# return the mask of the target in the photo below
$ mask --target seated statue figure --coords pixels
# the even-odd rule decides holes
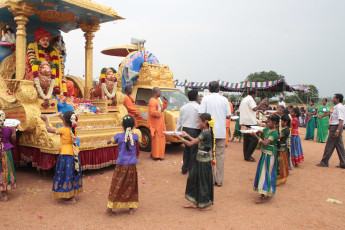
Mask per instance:
[[[92,100],[99,99],[103,100],[107,99],[112,100],[114,104],[116,100],[115,95],[116,97],[117,83],[116,71],[114,68],[110,67],[111,68],[103,68],[101,72],[100,81],[98,85],[97,82],[95,86],[91,91],[91,98]]]
[[[34,81],[36,89],[37,89],[39,98],[41,98],[47,100],[51,99],[55,82],[55,78],[52,73],[52,64],[46,61],[42,61],[39,63],[38,72],[38,76],[34,77]]]
[[[51,37],[49,32],[42,27],[37,27],[34,34],[35,42],[28,45],[27,50],[27,63],[26,61],[27,69],[27,79],[32,80],[38,76],[38,71],[40,62],[47,61],[52,63],[52,74],[55,79],[55,83],[53,91],[53,94],[58,96],[61,95],[67,95],[66,79],[64,75],[64,62],[63,57],[60,51],[53,46],[50,42],[51,42]]]

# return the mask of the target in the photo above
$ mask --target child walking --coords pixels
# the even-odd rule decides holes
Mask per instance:
[[[257,170],[255,178],[254,187],[254,191],[259,192],[260,196],[256,201],[257,204],[267,202],[270,198],[274,196],[276,190],[277,172],[277,158],[276,147],[279,136],[278,131],[278,127],[280,119],[278,115],[274,114],[269,117],[267,123],[267,128],[263,129],[264,139],[259,138],[255,133],[251,133],[251,135],[257,138],[262,145],[261,149],[262,151],[262,155],[258,163]]]
[[[236,137],[239,141],[240,143],[242,138],[242,133],[240,132],[241,128],[240,125],[240,121],[239,117],[236,121],[235,126],[235,128],[232,139],[231,138],[231,143]],[[240,116],[239,110],[238,109],[235,113],[235,115]]]
[[[198,123],[200,128],[203,132],[197,138],[193,138],[185,133],[180,136],[176,134],[172,135],[175,137],[181,139],[184,144],[190,147],[194,145],[198,145],[198,152],[196,157],[196,161],[189,175],[187,182],[185,194],[185,198],[192,203],[184,205],[185,208],[197,208],[200,210],[209,210],[213,204],[214,199],[213,176],[211,161],[215,165],[215,156],[214,154],[215,150],[214,135],[213,133],[214,121],[210,114],[204,113],[200,115]],[[213,154],[210,154],[211,149]]]
[[[78,117],[72,111],[68,111],[61,115],[60,113],[60,117],[63,121],[64,127],[56,129],[50,127],[48,120],[46,116],[41,116],[41,118],[46,124],[46,128],[49,133],[54,133],[60,135],[61,146],[60,147],[60,152],[56,166],[56,170],[53,183],[52,192],[52,196],[55,198],[62,198],[66,204],[67,203],[75,204],[76,202],[75,196],[83,191],[82,184],[82,171],[80,166],[79,153],[79,149],[77,145],[77,135],[76,130]]]
[[[132,133],[132,129],[133,129],[135,125],[135,121],[133,117],[127,114],[123,119],[122,125],[125,132],[116,134],[115,136],[107,141],[107,144],[114,143],[112,144],[118,143],[119,154],[114,171],[110,188],[107,205],[106,214],[109,215],[116,214],[112,210],[116,208],[129,208],[129,214],[133,214],[138,207],[138,180],[136,166],[137,162],[136,145],[139,140],[139,135]]]
[[[277,152],[278,150],[278,170],[277,185],[283,184],[286,182],[289,172],[289,157],[290,137],[290,118],[288,114],[284,114],[281,118],[281,130],[279,134],[279,138],[278,147]]]
[[[292,119],[291,124],[291,156],[292,164],[296,167],[301,163],[304,161],[303,151],[300,138],[298,129],[299,127],[299,122],[298,117],[299,119],[300,112],[298,108],[293,108],[291,112]]]
[[[7,127],[4,126],[5,117],[5,113],[0,109],[0,126],[1,128],[0,137],[0,187],[1,194],[0,201],[8,201],[8,196],[7,191],[16,188],[16,178],[11,149],[14,147],[11,143],[15,143],[16,139],[16,135],[15,128]]]

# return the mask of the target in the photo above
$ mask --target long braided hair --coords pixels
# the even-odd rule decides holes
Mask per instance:
[[[126,115],[123,119],[122,125],[125,131],[125,136],[126,148],[129,152],[130,150],[130,145],[133,146],[134,146],[133,136],[132,129],[133,129],[135,125],[135,121],[133,117],[130,115]]]
[[[79,172],[79,160],[78,156],[77,139],[75,130],[77,126],[77,124],[78,118],[73,111],[68,111],[64,113],[63,118],[65,122],[69,125],[71,130],[71,134],[73,145],[73,150],[75,167],[75,171]]]
[[[204,113],[200,115],[200,118],[202,122],[206,122],[210,129],[212,141],[212,148],[210,150],[212,149],[212,163],[214,166],[216,162],[215,155],[215,146],[216,146],[215,142],[214,133],[214,121],[213,117],[209,114],[208,113]]]

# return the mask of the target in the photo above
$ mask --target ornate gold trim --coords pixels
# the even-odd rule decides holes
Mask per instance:
[[[56,192],[52,191],[52,196],[56,198],[70,198],[77,195],[82,192],[83,192],[83,187],[80,188],[76,190],[73,190],[69,192]]]
[[[114,202],[108,201],[107,207],[112,209],[119,208],[138,208],[138,202]]]
[[[71,12],[65,12],[47,11],[36,11],[37,16],[39,17],[42,22],[55,22],[70,23],[74,23],[76,22],[74,14]]]
[[[65,2],[87,9],[103,14],[119,19],[124,19],[123,17],[119,16],[115,10],[108,6],[105,6],[94,2],[89,0],[63,0],[63,2]]]

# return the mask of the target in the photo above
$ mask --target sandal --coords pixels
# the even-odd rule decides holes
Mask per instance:
[[[8,201],[8,196],[2,196],[1,198],[0,196],[0,200],[4,202]]]

